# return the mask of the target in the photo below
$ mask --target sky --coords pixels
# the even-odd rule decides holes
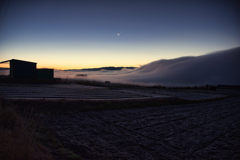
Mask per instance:
[[[5,0],[0,3],[0,61],[15,59],[37,62],[37,68],[73,69],[90,68],[113,66],[131,66],[138,67],[157,60],[164,59],[169,59],[186,56],[197,56],[221,50],[229,49],[240,46],[240,8],[236,0],[196,0],[192,1],[188,0],[160,0],[156,1],[150,0],[103,0],[99,1],[85,0]],[[8,64],[0,64],[0,67],[8,67]]]

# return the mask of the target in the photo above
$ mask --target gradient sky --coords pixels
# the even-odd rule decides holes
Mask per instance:
[[[240,46],[240,8],[237,1],[223,0],[161,0],[156,1],[150,0],[143,1],[137,0],[104,0],[98,1],[84,0],[6,0],[1,4],[0,22],[2,22],[0,29],[0,61],[11,59],[18,59],[37,62],[38,68],[73,69],[88,68],[110,66],[140,66],[159,59],[168,59],[185,56],[194,56],[201,55],[216,51]],[[5,67],[2,63],[0,67]]]

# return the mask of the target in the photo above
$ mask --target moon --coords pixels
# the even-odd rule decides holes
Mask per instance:
[[[118,33],[117,36],[120,36],[120,33]]]

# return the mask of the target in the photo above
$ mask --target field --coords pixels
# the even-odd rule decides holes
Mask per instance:
[[[239,98],[231,98],[218,101],[184,105],[176,105],[156,107],[150,107],[138,109],[127,109],[107,111],[80,112],[72,111],[62,114],[56,114],[52,113],[50,116],[44,115],[46,125],[54,131],[64,144],[86,159],[206,159],[210,158],[217,159],[239,159],[240,137],[240,102]]]
[[[166,89],[151,88],[134,86],[121,86],[123,87],[109,86],[103,87],[74,84],[73,83],[67,84],[14,84],[2,83],[0,86],[0,94],[4,95],[5,98],[10,99],[35,99],[58,100],[63,100],[61,99],[70,100],[115,100],[138,99],[161,98],[176,97],[181,99],[192,100],[198,100],[218,98],[225,97],[227,94],[219,92],[214,92],[210,90],[202,90]]]
[[[181,159],[240,159],[240,99],[239,94],[231,94],[224,92],[205,90],[162,89],[146,88],[124,88],[110,89],[106,87],[100,87],[78,86],[74,84],[58,85],[12,85],[4,84],[0,86],[2,94],[6,95],[6,103],[11,103],[19,106],[19,111],[29,110],[33,108],[34,114],[40,121],[56,138],[63,146],[84,159]],[[57,156],[60,160],[62,156]],[[23,94],[19,94],[21,90]]]

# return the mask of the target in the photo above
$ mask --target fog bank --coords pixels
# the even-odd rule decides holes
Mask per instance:
[[[240,47],[232,49],[221,51],[216,52],[201,56],[195,57],[182,57],[174,59],[166,60],[160,60],[152,62],[141,67],[133,70],[126,69],[118,71],[107,71],[103,70],[95,72],[67,72],[61,71],[61,77],[67,78],[81,79],[92,80],[109,81],[114,82],[153,85],[181,85],[186,86],[211,84],[212,85],[222,84],[233,85],[240,85]],[[77,73],[81,73],[89,75],[86,77],[76,77]],[[56,71],[56,77],[58,74]]]
[[[130,74],[123,77],[129,81],[136,81],[150,83],[148,82],[155,83],[166,85],[194,85],[211,84],[215,85],[220,84],[236,85],[240,85],[240,47],[232,49],[221,51],[201,56],[195,57],[184,57],[168,60],[158,60],[143,66],[139,68]]]

